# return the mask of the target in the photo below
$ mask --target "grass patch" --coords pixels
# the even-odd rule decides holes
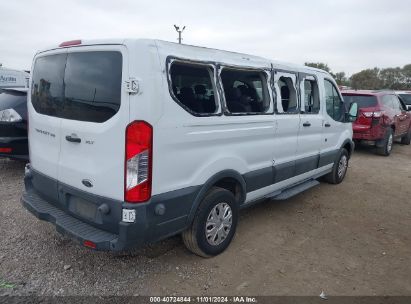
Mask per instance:
[[[10,283],[8,283],[4,281],[0,280],[0,288],[7,289],[11,289],[15,287],[15,285]]]

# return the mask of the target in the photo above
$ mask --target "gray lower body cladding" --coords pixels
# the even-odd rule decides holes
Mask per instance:
[[[190,187],[161,194],[155,195],[146,203],[132,204],[103,197],[86,192],[61,183],[30,168],[25,177],[25,191],[22,197],[23,206],[40,219],[53,223],[56,227],[57,231],[81,242],[90,241],[96,244],[96,250],[104,250],[119,251],[134,248],[172,236],[186,229],[190,224],[196,209],[204,194],[213,183]],[[335,150],[327,153],[247,173],[238,178],[245,180],[244,185],[247,193],[279,182],[334,162],[339,150]],[[122,222],[122,209],[135,209],[136,219],[134,223]]]
[[[21,199],[23,206],[40,219],[53,223],[57,231],[78,241],[82,244],[86,241],[90,241],[96,244],[96,250],[102,250],[119,251],[133,248],[162,239],[180,232],[186,228],[188,216],[193,202],[201,187],[192,187],[159,195],[153,196],[149,202],[138,204],[132,204],[93,195],[60,183],[38,172],[32,170],[25,178],[25,191]],[[136,219],[134,223],[127,223],[122,221],[122,208],[136,210]],[[109,211],[100,208],[105,203]],[[164,212],[157,212],[160,204]]]

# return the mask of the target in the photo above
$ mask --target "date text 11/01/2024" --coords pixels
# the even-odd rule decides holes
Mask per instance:
[[[153,303],[257,303],[257,299],[254,297],[242,296],[238,296],[228,297],[224,296],[220,297],[216,296],[208,296],[186,297],[183,296],[179,297],[172,296],[170,297],[164,296],[166,297],[150,297],[150,302]]]

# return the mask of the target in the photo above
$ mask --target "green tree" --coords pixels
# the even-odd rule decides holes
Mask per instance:
[[[411,64],[407,64],[409,65],[405,65],[402,69],[402,72],[404,77],[404,81],[406,88],[407,89],[411,89]]]
[[[338,72],[334,74],[334,77],[338,85],[346,86],[350,86],[350,82],[349,80],[346,76],[345,72]]]
[[[351,79],[351,86],[355,89],[363,89],[374,90],[381,89],[383,86],[383,82],[380,78],[380,69],[376,68],[372,69],[367,69],[355,74],[351,76],[350,81]]]
[[[379,78],[380,78],[382,82],[382,87],[380,87],[386,89],[399,90],[404,89],[406,88],[405,79],[402,69],[399,67],[395,68],[389,68],[383,69],[380,71]]]

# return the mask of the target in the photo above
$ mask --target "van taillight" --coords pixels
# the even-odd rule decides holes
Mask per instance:
[[[153,130],[151,125],[143,121],[135,121],[127,126],[126,131],[126,142],[125,173],[125,202],[134,203],[144,202],[150,199],[151,195],[152,177],[152,150]]]

